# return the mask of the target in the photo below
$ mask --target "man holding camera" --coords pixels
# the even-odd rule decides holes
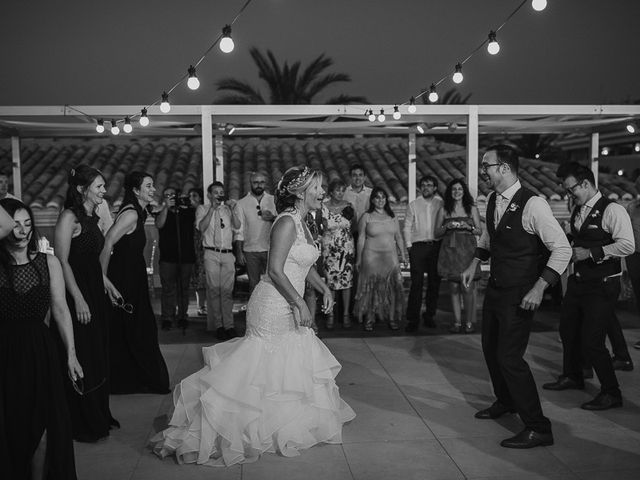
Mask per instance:
[[[201,233],[204,251],[204,265],[207,288],[207,330],[211,331],[215,329],[217,338],[221,340],[227,340],[237,336],[233,319],[233,301],[232,294],[235,278],[235,257],[232,251],[232,244],[234,235],[242,226],[235,210],[236,202],[225,198],[224,184],[217,181],[210,184],[207,190],[208,205],[199,205],[196,211],[196,226]]]
[[[184,328],[188,325],[189,283],[195,259],[194,236],[195,210],[186,196],[178,196],[175,188],[169,187],[163,191],[163,200],[160,211],[156,215],[155,224],[159,232],[159,271],[162,288],[161,301],[161,322],[163,330],[169,330],[176,321],[176,305],[178,312],[178,326]]]

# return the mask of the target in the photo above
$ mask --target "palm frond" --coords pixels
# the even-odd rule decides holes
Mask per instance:
[[[306,90],[314,79],[318,77],[323,71],[333,65],[333,60],[329,57],[325,57],[324,52],[315,59],[306,67],[301,76],[298,83],[298,88],[302,91]]]
[[[323,102],[328,105],[336,105],[359,104],[370,104],[367,98],[363,96],[356,96],[345,94],[341,94],[330,98]]]
[[[349,75],[342,73],[331,73],[313,82],[306,91],[309,101],[321,91],[325,89],[329,86],[335,83],[342,82],[348,82],[352,80]]]

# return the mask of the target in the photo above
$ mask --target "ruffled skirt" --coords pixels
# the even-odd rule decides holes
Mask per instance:
[[[252,335],[203,348],[205,367],[185,379],[174,390],[174,411],[169,428],[161,432],[152,439],[154,452],[161,456],[175,455],[179,463],[193,463],[221,466],[253,462],[264,452],[279,453],[285,456],[295,456],[301,450],[322,442],[342,443],[342,424],[355,418],[355,413],[340,397],[335,378],[341,367],[329,350],[315,335],[311,329],[302,328],[282,335],[266,338]]]

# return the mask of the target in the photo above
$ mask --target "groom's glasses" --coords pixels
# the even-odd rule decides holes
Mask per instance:
[[[134,309],[133,305],[129,303],[125,303],[123,297],[118,297],[115,301],[113,305],[118,308],[120,308],[126,312],[130,314],[132,314]]]
[[[256,207],[257,211],[257,215],[260,216],[262,216],[261,206],[258,204]]]
[[[220,218],[220,228],[223,229],[225,228],[225,226],[224,222],[222,218]]]

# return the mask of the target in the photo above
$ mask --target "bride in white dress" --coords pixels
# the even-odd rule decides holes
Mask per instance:
[[[264,452],[280,453],[284,456],[295,456],[301,450],[322,442],[342,443],[342,425],[355,417],[355,413],[340,397],[335,378],[341,367],[336,359],[311,329],[312,317],[302,297],[306,280],[323,294],[323,308],[328,312],[333,306],[332,293],[313,268],[319,254],[303,219],[309,210],[321,208],[323,193],[320,172],[294,167],[285,172],[276,192],[276,206],[279,214],[272,227],[267,272],[254,290],[247,307],[247,327],[245,337],[203,348],[204,368],[179,382],[174,391],[175,410],[167,428],[153,438],[154,450],[161,457],[175,455],[179,463],[194,463],[221,466],[253,462]]]

